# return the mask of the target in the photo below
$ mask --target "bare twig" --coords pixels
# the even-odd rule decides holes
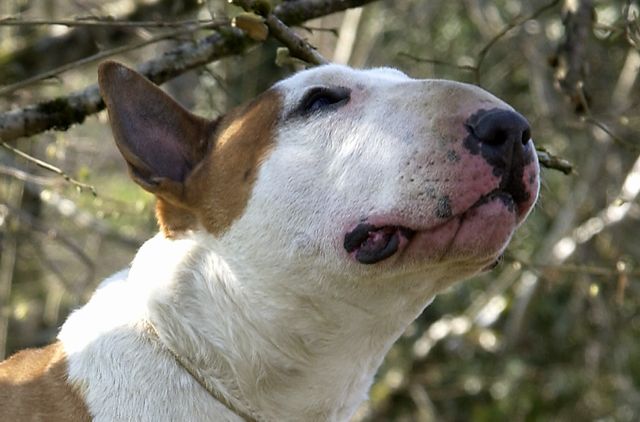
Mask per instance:
[[[634,144],[619,136],[612,131],[607,125],[596,118],[589,112],[588,112],[584,119],[585,122],[590,124],[598,128],[604,132],[615,142],[628,149],[636,151],[640,150],[640,145]]]
[[[29,78],[4,87],[0,87],[0,96],[8,94],[18,89],[26,87],[36,82],[50,78],[83,65],[140,48],[152,44],[165,40],[193,33],[198,30],[216,28],[229,23],[228,21],[218,22],[212,22],[210,21],[185,28],[156,35],[146,40],[140,42],[106,50],[101,52],[47,71]]]
[[[477,55],[477,59],[475,67],[475,80],[478,85],[480,85],[481,68],[486,57],[489,51],[493,46],[497,42],[510,31],[528,21],[536,18],[548,10],[556,6],[560,0],[552,0],[551,2],[541,7],[528,16],[518,18],[509,23],[488,42],[480,51]]]
[[[2,174],[24,182],[34,183],[40,185],[45,186],[49,186],[57,184],[55,179],[50,177],[43,177],[31,174],[27,172],[17,168],[4,165],[0,163],[0,174]]]
[[[266,18],[266,23],[270,30],[270,33],[290,50],[291,55],[314,65],[327,64],[328,60],[321,55],[318,51],[305,40],[296,34],[279,19],[274,14],[269,14]]]
[[[86,117],[105,108],[96,84],[83,90],[53,100],[0,114],[0,139],[6,142],[25,136],[30,136],[50,129],[65,130],[71,125],[82,122]],[[255,43],[238,29],[222,27],[215,33],[196,42],[186,42],[156,58],[137,66],[138,70],[156,84],[161,84],[188,71],[224,57],[241,53]],[[303,23],[304,21],[369,3],[374,0],[300,0],[293,2],[282,2],[273,12],[284,24],[292,26]]]
[[[0,55],[0,80],[7,85],[45,71],[100,52],[100,46],[114,46],[123,45],[129,42],[141,28],[129,27],[121,25],[112,27],[82,26],[71,28],[63,34],[47,36],[29,42],[23,46],[11,51],[4,50]],[[162,17],[166,16],[174,19],[170,23],[175,22],[185,16],[189,19],[193,19],[189,14],[201,7],[201,0],[155,0],[151,1],[136,2],[136,7],[125,14],[115,16],[115,22],[146,22],[155,21],[158,16]],[[112,17],[97,16],[92,15],[94,21],[106,20]]]
[[[542,147],[538,147],[536,151],[540,165],[547,168],[557,170],[567,175],[574,173],[573,165],[568,161],[562,158],[555,156]]]
[[[4,148],[44,169],[58,174],[68,182],[76,186],[80,191],[89,190],[93,196],[97,196],[96,188],[91,185],[83,183],[73,178],[72,178],[59,168],[32,156],[4,142],[0,142],[0,145]]]
[[[270,34],[280,41],[281,43],[289,49],[291,56],[298,58],[308,63],[316,65],[328,63],[328,60],[318,53],[316,49],[294,32],[275,15],[269,12],[264,14],[265,23],[269,29]],[[248,11],[260,13],[262,10],[254,10],[254,2],[250,0],[235,0],[234,3]]]

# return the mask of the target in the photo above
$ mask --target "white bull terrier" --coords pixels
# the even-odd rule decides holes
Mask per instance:
[[[504,102],[477,87],[445,80],[415,80],[392,68],[357,70],[330,64],[301,72],[278,83],[248,104],[212,121],[191,114],[145,78],[119,63],[107,62],[100,66],[99,79],[116,142],[136,183],[157,196],[157,216],[161,232],[142,246],[129,268],[104,281],[87,304],[68,317],[54,345],[18,353],[0,366],[0,405],[4,420],[109,421],[347,421],[366,397],[374,376],[390,346],[442,288],[492,267],[534,204],[539,191],[539,168],[527,121]]]

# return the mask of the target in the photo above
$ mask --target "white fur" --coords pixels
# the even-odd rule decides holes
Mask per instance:
[[[345,228],[365,216],[399,213],[410,222],[429,221],[434,205],[416,192],[428,186],[443,194],[464,183],[473,183],[474,173],[454,172],[445,183],[442,163],[419,167],[417,161],[446,148],[448,122],[482,107],[509,107],[478,88],[447,81],[417,81],[392,68],[360,71],[338,66],[326,66],[296,75],[276,85],[284,101],[274,147],[262,164],[246,210],[220,238],[200,230],[186,233],[182,239],[170,240],[158,235],[142,246],[131,267],[101,285],[88,304],[71,315],[59,335],[68,354],[71,380],[83,390],[89,409],[98,421],[130,420],[155,421],[241,420],[213,398],[150,336],[146,322],[151,320],[163,342],[183,357],[236,407],[260,420],[347,421],[366,397],[375,373],[390,346],[440,289],[481,269],[488,257],[455,257],[455,266],[447,259],[365,266],[348,259],[341,246]],[[331,118],[286,118],[309,87],[325,83],[351,87],[352,99]]]

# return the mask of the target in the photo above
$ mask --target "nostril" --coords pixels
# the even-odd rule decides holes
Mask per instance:
[[[480,140],[486,144],[498,146],[502,145],[508,142],[509,132],[499,127],[494,127],[491,131],[487,132],[485,136]]]
[[[497,147],[508,144],[512,145],[517,142],[521,142],[524,145],[530,140],[530,128],[526,119],[518,113],[510,110],[498,109],[492,109],[490,110],[481,110],[469,118],[466,125],[473,136],[480,142],[490,146]]]
[[[531,131],[529,127],[528,127],[523,131],[522,138],[522,144],[525,145],[528,143],[531,138]]]

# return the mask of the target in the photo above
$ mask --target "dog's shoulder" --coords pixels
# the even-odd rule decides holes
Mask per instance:
[[[4,362],[0,364],[0,407],[6,420],[21,420],[90,421],[91,417],[83,401],[78,393],[68,381],[67,360],[61,343],[57,342],[43,348],[37,349],[30,349],[19,352]]]
[[[5,361],[0,363],[0,408],[6,420],[12,419],[21,421],[40,420],[71,421],[89,421],[91,417],[84,399],[69,375],[70,362],[64,342],[59,340],[45,347],[24,350],[17,353]],[[123,270],[102,282],[98,290],[114,285],[119,281],[126,278],[127,270]]]

